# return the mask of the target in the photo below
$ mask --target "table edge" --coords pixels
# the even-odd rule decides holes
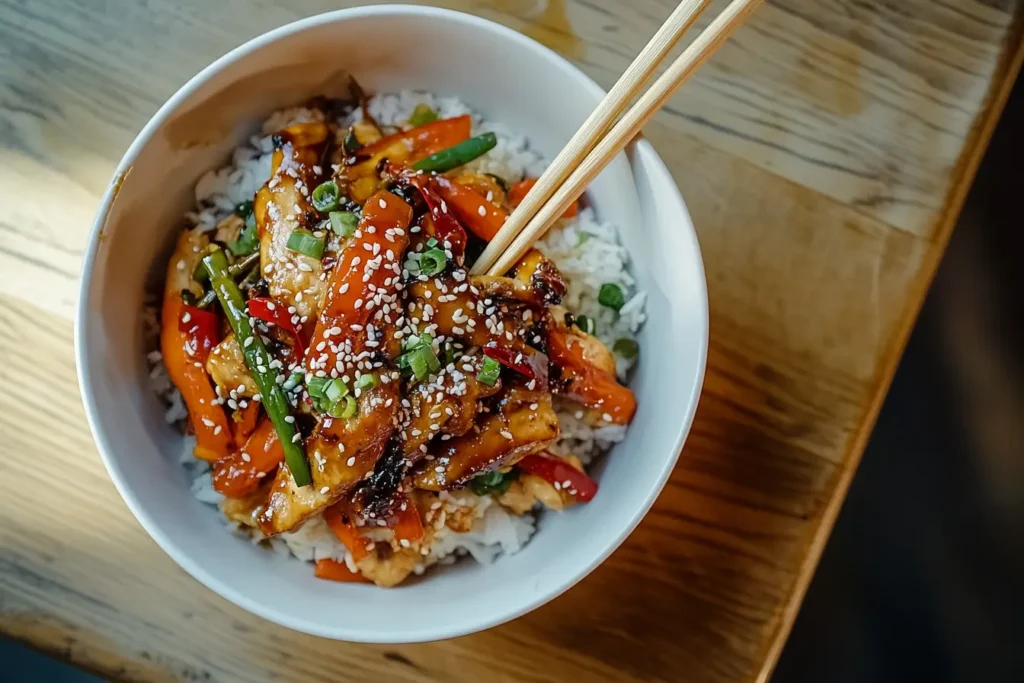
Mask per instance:
[[[789,636],[849,489],[908,341],[986,151],[1024,62],[1024,13],[1017,15],[1007,37],[998,82],[993,78],[984,109],[975,117],[967,143],[954,171],[950,192],[938,218],[938,227],[911,286],[911,293],[895,334],[887,349],[880,369],[876,374],[878,386],[843,460],[835,486],[810,543],[810,548],[771,636],[767,651],[761,659],[760,669],[754,679],[755,683],[768,683]]]

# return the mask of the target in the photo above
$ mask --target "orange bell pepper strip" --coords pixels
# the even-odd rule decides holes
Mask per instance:
[[[284,459],[284,452],[272,422],[268,419],[264,419],[250,436],[240,450],[216,461],[213,468],[212,480],[214,489],[226,497],[237,498],[244,497],[258,488],[266,476],[272,473]]]
[[[335,535],[343,544],[357,562],[368,556],[369,552],[367,548],[369,542],[367,538],[361,534],[352,520],[351,513],[346,502],[342,501],[325,509],[323,515],[324,520]]]
[[[548,340],[548,353],[550,361],[562,370],[561,380],[565,383],[565,395],[594,410],[600,411],[604,415],[610,418],[613,424],[628,425],[636,411],[636,400],[631,390],[619,384],[614,376],[595,366],[584,358],[581,344],[570,344],[569,336],[564,331],[555,329],[550,332]]]
[[[342,582],[369,583],[368,579],[358,572],[352,572],[344,562],[324,558],[317,561],[315,565],[314,576],[321,579]]]
[[[222,406],[216,402],[218,398],[200,359],[196,356],[189,331],[181,329],[180,323],[185,309],[180,293],[168,292],[164,297],[161,326],[161,353],[171,381],[179,390],[186,405],[197,440],[195,456],[206,461],[215,461],[228,455],[233,450],[231,426]]]
[[[235,444],[238,448],[242,448],[257,426],[259,417],[261,403],[255,401],[249,400],[244,408],[240,408],[232,414],[232,419],[234,427],[233,432],[233,437]]]
[[[365,334],[356,334],[351,325],[365,326],[384,304],[374,305],[373,301],[379,301],[381,293],[394,292],[401,277],[402,259],[408,240],[408,228],[412,218],[412,209],[404,200],[387,191],[379,191],[367,201],[357,230],[339,257],[339,261],[333,270],[326,301],[313,333],[305,360],[308,372],[335,367],[339,345],[344,340],[351,340],[353,353],[360,351],[366,340]],[[341,330],[339,334],[330,333],[335,328]],[[400,316],[400,303],[395,303],[399,308],[396,312]]]
[[[472,122],[469,114],[457,117],[438,120],[384,137],[355,151],[359,158],[367,157],[379,159],[385,157],[397,163],[413,163],[464,141],[470,137]]]
[[[485,196],[466,186],[443,177],[439,176],[433,179],[438,193],[459,220],[475,234],[482,239],[489,241],[498,233],[508,216],[508,212],[488,201]]]
[[[416,543],[422,540],[424,536],[424,529],[419,511],[412,498],[402,494],[398,494],[398,503],[395,507],[394,519],[391,527],[396,539],[400,542]]]
[[[511,186],[507,195],[507,200],[512,207],[517,207],[522,202],[526,195],[534,186],[538,180],[537,178],[527,178]],[[562,215],[563,218],[573,218],[578,214],[579,206],[579,201],[574,201],[566,211]]]

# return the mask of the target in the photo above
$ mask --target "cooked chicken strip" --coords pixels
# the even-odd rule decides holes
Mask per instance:
[[[271,179],[257,192],[254,208],[260,238],[261,266],[271,296],[293,308],[300,319],[314,320],[318,314],[327,289],[326,283],[320,276],[323,270],[321,260],[287,249],[289,238],[296,229],[303,229],[317,234],[320,216],[311,203],[311,197],[321,175],[316,170],[322,146],[328,135],[328,126],[320,121],[293,125],[274,136],[280,143],[273,155]]]
[[[221,390],[221,394],[227,397],[232,389],[242,396],[255,396],[258,392],[258,388],[247,367],[242,350],[233,332],[211,350],[206,362],[206,370]]]
[[[555,441],[559,435],[559,421],[552,407],[550,394],[543,392],[525,392],[511,391],[499,411],[477,422],[478,428],[462,436],[442,443],[433,460],[422,462],[413,482],[418,487],[430,490],[443,490],[460,486],[476,475],[497,466],[511,464],[525,456],[543,449]]]
[[[310,516],[320,511],[349,492],[353,486],[371,472],[395,425],[399,398],[397,382],[379,383],[374,389],[362,393],[358,403],[358,412],[351,418],[324,418],[306,444],[306,450],[309,455],[313,481],[310,486],[298,488],[286,468],[279,470],[265,505],[258,515],[259,529],[268,536],[293,529]]]

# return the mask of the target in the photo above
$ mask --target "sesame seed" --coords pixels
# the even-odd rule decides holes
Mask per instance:
[[[328,493],[330,489],[329,488],[328,486],[325,486],[320,489],[320,494],[324,494]]]

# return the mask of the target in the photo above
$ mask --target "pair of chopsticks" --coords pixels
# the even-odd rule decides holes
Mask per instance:
[[[683,0],[558,155],[488,245],[471,270],[473,274],[499,275],[508,271],[582,193],[595,176],[637,135],[645,124],[756,8],[762,0],[734,0],[696,38],[621,118],[616,119],[639,92],[669,52],[712,0]]]

